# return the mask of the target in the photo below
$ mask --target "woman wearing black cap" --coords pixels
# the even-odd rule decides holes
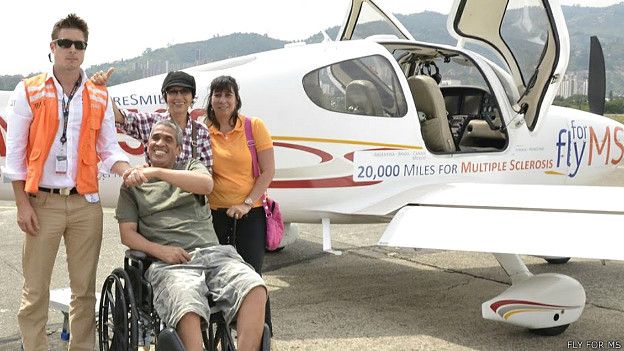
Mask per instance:
[[[163,82],[161,90],[162,95],[167,105],[167,112],[132,112],[128,110],[121,110],[113,103],[116,126],[126,134],[141,141],[146,148],[152,127],[157,121],[169,119],[173,120],[183,131],[183,147],[177,161],[185,161],[191,158],[196,158],[212,171],[213,160],[209,132],[205,126],[194,121],[190,116],[189,111],[194,101],[196,94],[196,86],[194,77],[182,71],[173,71],[168,73]],[[112,68],[105,72],[100,71],[90,79],[96,84],[105,86],[113,70]],[[146,152],[146,162],[150,163]]]

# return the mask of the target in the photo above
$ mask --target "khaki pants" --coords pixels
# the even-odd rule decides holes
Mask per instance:
[[[24,280],[20,309],[18,315],[18,321],[25,351],[48,350],[46,327],[48,317],[50,280],[61,237],[64,237],[67,259],[67,269],[72,293],[69,312],[69,329],[70,333],[69,350],[75,351],[82,350],[94,351],[95,345],[95,289],[96,273],[102,237],[102,209],[100,203],[94,204],[88,203],[82,195],[63,196],[41,192],[30,196],[30,202],[38,218],[40,230],[36,237],[25,234],[22,256],[22,265]]]

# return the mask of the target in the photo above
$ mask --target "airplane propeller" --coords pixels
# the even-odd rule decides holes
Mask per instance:
[[[604,115],[605,107],[605,93],[606,89],[605,68],[605,64],[604,57],[601,45],[597,37],[593,35],[590,39],[590,53],[589,64],[588,87],[588,97],[590,112],[595,114]]]

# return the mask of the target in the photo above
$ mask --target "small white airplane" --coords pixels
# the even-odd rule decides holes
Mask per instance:
[[[557,335],[579,318],[585,305],[585,290],[577,280],[560,274],[531,274],[518,254],[540,255],[556,260],[558,256],[624,260],[621,241],[613,229],[621,227],[624,211],[621,188],[596,187],[606,175],[613,174],[624,157],[624,125],[599,115],[551,105],[568,64],[570,40],[558,0],[456,0],[448,19],[448,30],[458,41],[456,47],[415,40],[396,18],[380,9],[373,0],[354,0],[336,40],[311,45],[297,44],[274,50],[185,69],[196,77],[199,95],[193,117],[203,114],[209,84],[216,75],[233,75],[240,83],[244,114],[263,118],[273,135],[277,171],[269,193],[280,202],[290,236],[297,233],[295,222],[324,223],[324,250],[331,250],[329,223],[357,223],[390,222],[379,245],[492,252],[513,281],[511,287],[482,305],[482,317],[528,328],[540,334]],[[157,110],[165,107],[159,91],[164,74],[111,87],[109,92],[119,107],[142,110]],[[103,205],[116,206],[120,178],[102,176],[101,189]],[[136,164],[144,162],[141,143],[120,134],[120,143]],[[12,199],[10,183],[0,186],[0,199]],[[483,49],[490,49],[496,58],[486,59]],[[7,122],[0,120],[4,135]],[[4,140],[0,147],[4,159]]]

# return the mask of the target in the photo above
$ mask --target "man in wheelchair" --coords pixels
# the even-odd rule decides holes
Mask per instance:
[[[121,188],[116,214],[120,230],[122,243],[131,249],[141,251],[157,259],[147,270],[145,277],[153,285],[154,306],[162,321],[169,327],[174,327],[187,351],[203,350],[201,321],[209,321],[210,312],[221,311],[227,323],[237,322],[237,350],[259,350],[264,326],[264,308],[267,297],[266,287],[261,277],[239,256],[234,247],[227,245],[219,245],[213,226],[210,212],[205,203],[205,196],[212,191],[213,181],[209,171],[199,161],[175,162],[181,150],[182,130],[172,121],[160,121],[154,125],[146,148],[152,164],[148,167],[137,167],[124,174],[124,184]],[[208,304],[207,296],[211,296],[214,303],[212,311]]]

